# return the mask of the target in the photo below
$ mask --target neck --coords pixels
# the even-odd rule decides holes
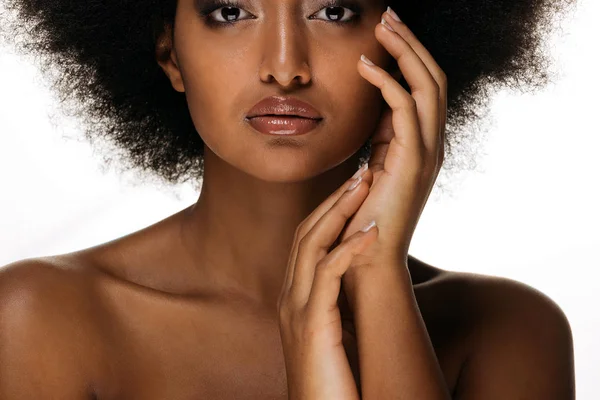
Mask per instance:
[[[288,259],[297,226],[332,193],[356,172],[359,158],[355,155],[338,166],[316,177],[300,182],[289,183],[269,182],[258,179],[226,163],[206,148],[204,159],[204,177],[201,193],[197,202],[184,215],[182,230],[185,249],[193,267],[211,292],[227,293],[242,297],[274,310],[286,275]]]

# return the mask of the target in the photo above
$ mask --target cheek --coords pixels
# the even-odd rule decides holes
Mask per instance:
[[[374,129],[380,112],[383,104],[383,98],[379,89],[361,76],[356,67],[357,62],[351,58],[344,66],[337,64],[335,69],[328,72],[327,76],[323,76],[325,86],[331,101],[331,115],[335,120],[335,130],[341,134],[352,137],[353,141],[365,141]]]
[[[374,35],[370,34],[360,38],[355,38],[353,44],[345,44],[330,48],[331,52],[322,52],[329,55],[320,59],[318,67],[320,84],[325,87],[332,101],[332,114],[336,116],[341,129],[346,135],[350,135],[354,138],[366,140],[374,130],[378,122],[378,118],[385,103],[380,89],[372,84],[359,73],[357,67],[361,54],[368,54],[371,59],[383,68],[388,69],[394,60],[390,54],[377,40]],[[343,49],[354,48],[351,52]]]
[[[244,85],[251,81],[249,76],[244,76],[244,72],[248,70],[247,66],[224,61],[222,63],[217,60],[209,63],[205,59],[186,65],[185,77],[186,97],[190,114],[196,128],[204,140],[204,132],[218,132],[237,123],[240,123],[245,110],[236,101],[240,92],[245,90]]]

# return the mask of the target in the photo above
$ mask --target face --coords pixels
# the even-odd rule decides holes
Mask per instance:
[[[175,90],[185,93],[191,117],[196,129],[205,143],[205,153],[211,152],[225,162],[257,178],[274,182],[289,182],[309,179],[339,165],[356,153],[374,131],[384,103],[380,90],[361,77],[357,70],[357,63],[363,53],[379,65],[397,65],[374,36],[374,29],[385,10],[384,1],[361,0],[341,1],[329,6],[325,0],[240,0],[225,6],[214,0],[179,0],[176,12],[173,43],[170,47],[170,57],[159,63],[171,81]],[[253,129],[246,119],[250,109],[262,99],[271,95],[291,96],[312,104],[323,118],[313,130],[306,134],[295,136],[274,136],[261,133]]]

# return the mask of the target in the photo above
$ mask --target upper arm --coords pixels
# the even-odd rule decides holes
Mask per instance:
[[[518,399],[570,400],[575,398],[575,387],[572,334],[568,320],[560,308],[549,298],[533,288],[515,281],[500,279],[486,289],[484,314],[471,340],[471,350],[467,360],[463,366],[456,391],[456,398],[462,400],[480,399],[493,400]]]
[[[91,393],[86,384],[86,372],[85,351],[82,347],[83,342],[77,338],[85,333],[85,328],[79,324],[79,305],[74,304],[72,294],[75,289],[66,277],[67,272],[58,270],[50,264],[37,260],[25,260],[0,268],[0,398],[8,400],[27,399],[89,399]]]

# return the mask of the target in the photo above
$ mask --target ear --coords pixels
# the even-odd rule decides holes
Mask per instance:
[[[172,26],[169,24],[165,24],[164,30],[157,39],[155,51],[156,59],[159,65],[163,70],[171,82],[172,85],[175,90],[182,93],[185,92],[183,81],[176,54],[173,44],[173,37]]]

